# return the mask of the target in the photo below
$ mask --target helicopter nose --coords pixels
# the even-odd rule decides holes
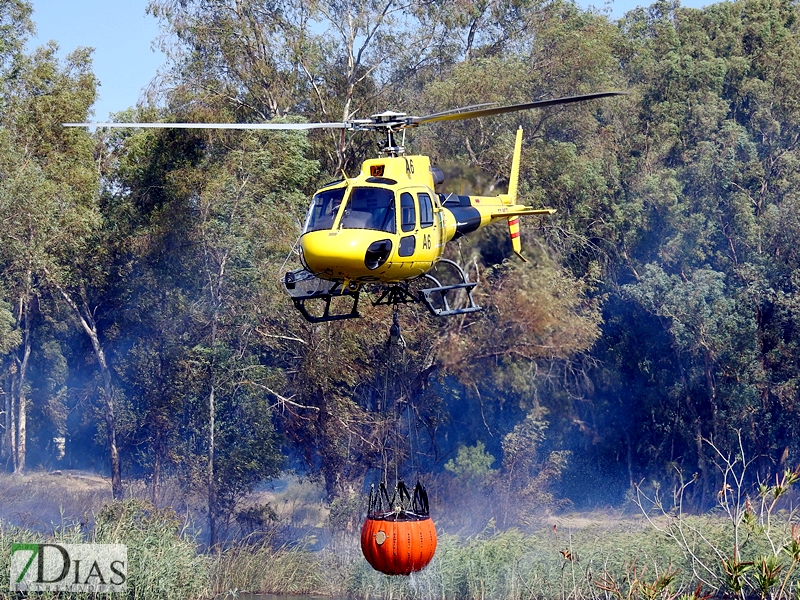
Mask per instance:
[[[371,277],[374,271],[384,265],[390,257],[393,246],[392,241],[386,238],[386,233],[374,232],[374,235],[367,234],[362,230],[340,230],[338,231],[318,231],[305,233],[301,239],[301,246],[305,263],[309,271],[317,275],[354,280],[360,277]]]

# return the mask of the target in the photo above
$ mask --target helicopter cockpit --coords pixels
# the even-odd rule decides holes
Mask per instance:
[[[382,231],[389,233],[396,233],[394,192],[385,188],[369,187],[354,187],[348,199],[341,222],[341,228],[346,229],[366,229]]]
[[[306,220],[303,233],[314,231],[330,229],[333,225],[347,187],[343,186],[318,192],[313,198]]]
[[[396,233],[395,202],[394,191],[383,188],[362,186],[352,188],[347,200],[339,226],[343,229],[365,229]],[[344,186],[320,191],[314,196],[307,217],[303,233],[331,229],[334,225],[340,207],[348,188]]]

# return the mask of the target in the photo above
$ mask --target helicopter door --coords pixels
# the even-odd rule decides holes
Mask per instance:
[[[417,221],[416,214],[416,204],[411,193],[405,192],[400,195],[401,224],[401,237],[398,250],[398,256],[403,257],[408,257],[413,256],[416,250],[416,237],[414,233]]]
[[[440,245],[440,230],[436,222],[433,202],[429,193],[420,191],[417,195],[419,204],[419,222],[420,230],[418,236],[418,242],[420,245],[420,260],[434,262],[438,256]]]

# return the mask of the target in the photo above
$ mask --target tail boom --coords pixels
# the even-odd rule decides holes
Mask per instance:
[[[521,243],[519,221],[519,216],[536,215],[550,215],[556,212],[556,209],[546,208],[539,209],[517,203],[519,177],[521,164],[522,128],[517,130],[507,193],[491,197],[481,196],[465,196],[452,194],[442,197],[442,208],[451,214],[450,224],[445,231],[445,241],[455,239],[487,225],[497,220],[503,219],[507,221],[513,250],[522,260],[527,262],[521,253]]]

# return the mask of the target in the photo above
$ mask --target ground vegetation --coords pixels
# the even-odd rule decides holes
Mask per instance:
[[[159,510],[173,500],[172,481],[188,497],[203,498],[202,544],[224,548],[246,523],[269,523],[271,512],[243,504],[252,491],[290,469],[320,483],[343,528],[352,528],[366,484],[385,478],[424,478],[437,503],[462,507],[444,520],[453,533],[476,534],[491,522],[501,530],[534,522],[543,510],[625,505],[639,490],[680,489],[680,510],[701,513],[717,505],[727,483],[719,457],[752,456],[740,488],[747,491],[800,463],[798,383],[800,255],[797,250],[800,119],[800,5],[790,0],[735,0],[694,10],[663,0],[615,19],[569,2],[358,3],[233,0],[152,1],[148,10],[160,20],[170,62],[146,102],[116,115],[119,121],[338,121],[390,109],[419,114],[487,102],[509,103],[609,89],[626,90],[625,97],[414,130],[406,142],[444,167],[458,191],[504,191],[517,125],[525,129],[520,198],[557,209],[556,215],[522,222],[527,264],[512,258],[504,229],[490,229],[453,245],[451,251],[479,282],[481,313],[444,320],[405,307],[400,313],[403,343],[389,343],[390,310],[372,309],[359,321],[311,325],[302,320],[280,289],[280,274],[296,261],[295,246],[310,193],[374,153],[373,140],[362,134],[124,130],[89,132],[60,125],[87,119],[97,90],[88,48],[59,59],[54,43],[27,54],[31,7],[25,0],[0,0],[0,457],[4,469],[21,474],[33,468],[92,468],[110,475],[113,498],[122,500],[127,484],[142,481]],[[464,491],[493,498],[486,507]]]

